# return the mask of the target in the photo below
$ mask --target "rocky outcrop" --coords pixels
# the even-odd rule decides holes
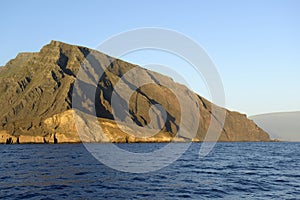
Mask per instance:
[[[22,144],[39,143],[45,143],[44,137],[42,136],[25,135],[15,136],[11,135],[11,134],[4,130],[5,131],[0,131],[0,144]]]
[[[258,126],[253,121],[248,119],[246,115],[241,114],[237,112],[227,112],[227,113],[224,126],[224,131],[226,134],[221,135],[220,139],[218,140],[223,141],[269,141],[270,139],[269,135]]]
[[[22,53],[2,67],[0,71],[0,103],[2,107],[0,114],[1,143],[35,143],[104,142],[159,142],[182,141],[204,141],[209,125],[212,120],[219,121],[218,116],[213,115],[212,108],[213,104],[207,100],[191,91],[183,85],[176,83],[170,78],[162,75],[84,47],[75,46],[52,40],[51,43],[43,47],[39,53]],[[218,109],[226,112],[226,118],[224,126],[221,130],[220,141],[270,141],[268,134],[261,129],[244,115],[218,107]],[[182,114],[180,109],[179,100],[170,88],[176,88],[177,93],[183,98],[182,102],[189,102],[192,96],[196,96],[196,110],[200,115],[200,122],[194,122],[195,118],[192,113]],[[80,88],[73,91],[74,83],[80,67],[83,63],[90,67],[90,71],[85,72],[85,78],[79,80]],[[113,113],[111,98],[114,90],[117,94],[119,114]],[[182,126],[182,118],[190,124],[199,123],[195,135],[190,135],[189,124]],[[142,128],[148,126],[156,130],[156,134],[145,137],[145,133]],[[159,105],[165,110],[165,121],[160,118],[162,111],[154,109],[152,105]],[[122,76],[133,69],[138,69],[137,73],[129,77]],[[75,97],[82,98],[82,102],[73,107]],[[121,84],[123,93],[115,91],[117,84]],[[148,81],[152,83],[138,87],[141,81]],[[176,135],[180,129],[185,130],[180,136]],[[101,132],[94,129],[97,125],[101,127]],[[125,98],[124,94],[132,94],[129,99]],[[97,119],[92,117],[94,108]],[[219,127],[212,127],[212,131],[217,131]],[[91,95],[86,91],[96,91]],[[135,127],[130,124],[133,120]],[[115,118],[120,121],[116,124]]]
[[[8,133],[7,131],[3,130],[1,131],[0,132],[0,144],[13,144],[17,143],[17,140],[18,138]]]
[[[39,136],[25,135],[20,135],[18,138],[18,139],[17,143],[21,144],[32,143],[45,143],[44,138],[43,136]]]
[[[119,143],[147,142],[170,142],[174,139],[171,135],[167,133],[161,132],[151,137],[138,137],[136,130],[130,127],[125,124],[116,124],[116,122],[112,120],[100,118],[95,120],[96,119],[84,120],[82,117],[72,110],[69,110],[62,113],[49,118],[44,121],[45,125],[44,129],[46,129],[50,132],[56,132],[54,136],[56,140],[56,143],[75,143],[79,142],[96,143],[104,143],[108,142]],[[92,128],[98,125],[100,129],[96,130]],[[177,138],[174,140],[179,142],[184,140]],[[77,125],[75,125],[75,118],[77,118]],[[122,131],[126,129],[126,132]]]
[[[136,137],[137,134],[135,130],[125,125],[117,125],[113,120],[101,119],[97,119],[97,124],[101,127],[101,131],[99,132],[92,131],[92,127],[96,125],[91,121],[85,121],[72,110],[68,110],[60,114],[58,114],[44,120],[44,124],[43,129],[53,133],[42,136],[30,135],[26,135],[14,136],[10,134],[6,131],[0,131],[0,144],[19,144],[42,143],[48,143],[52,144],[57,143],[79,143],[83,142],[90,143],[105,143],[110,142],[115,143],[156,142],[169,142],[173,141],[178,142],[184,142],[183,138],[174,138],[168,133],[161,132],[151,137]],[[74,117],[78,117],[77,129],[76,127]],[[79,135],[77,130],[82,131]],[[123,126],[121,130],[119,126]],[[122,130],[126,130],[126,132],[122,131]]]

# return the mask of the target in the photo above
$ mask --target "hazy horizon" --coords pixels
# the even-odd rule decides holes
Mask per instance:
[[[296,142],[300,142],[300,123],[299,125],[300,117],[300,111],[295,111],[297,112],[291,112],[273,113],[269,113],[258,115],[248,117],[253,120],[254,120],[254,122],[268,133],[272,139],[278,139],[284,141]]]

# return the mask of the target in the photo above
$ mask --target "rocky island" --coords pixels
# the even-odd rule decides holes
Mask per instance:
[[[184,86],[165,76],[112,57],[91,49],[55,41],[51,41],[38,52],[34,53],[19,53],[16,58],[11,60],[4,66],[0,68],[0,143],[5,144],[40,143],[69,143],[92,142],[113,142],[117,143],[132,142],[159,142],[182,141],[192,141],[199,142],[204,140],[212,117],[218,120],[218,116],[213,116],[211,111],[212,103],[197,94],[197,103],[200,115],[199,127],[195,136],[191,138],[176,136],[180,121],[180,109],[178,109],[178,102],[171,91],[161,85],[156,79],[154,84],[145,85],[134,92],[128,104],[130,118],[137,125],[142,127],[150,123],[149,110],[153,104],[159,104],[166,110],[166,120],[158,133],[147,138],[135,136],[129,132],[135,132],[124,120],[121,126],[116,124],[112,111],[111,98],[114,87],[120,78],[128,71],[134,67],[138,67],[141,71],[142,79],[154,79],[154,73],[169,84],[174,85],[179,91],[188,95],[194,93]],[[72,104],[72,99],[74,84],[79,68],[89,54],[93,59],[89,60],[89,64],[99,67],[110,64],[104,74],[98,81],[95,97],[84,96],[84,91],[77,91],[76,95],[80,96],[89,102],[95,102],[97,121],[103,129],[102,133],[91,132],[84,127],[92,127],[94,122],[85,120],[79,117],[81,130],[85,130],[79,138],[78,131],[78,122],[75,126],[74,111]],[[218,141],[270,141],[269,135],[243,114],[223,108],[226,113],[225,122]],[[123,82],[129,90],[135,83],[129,80],[124,80]],[[89,113],[88,105],[82,105],[82,112]],[[188,120],[192,120],[192,116],[185,116]],[[88,82],[82,82],[88,86]]]

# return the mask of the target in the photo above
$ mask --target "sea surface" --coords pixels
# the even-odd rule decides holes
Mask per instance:
[[[1,158],[0,169],[0,199],[243,199],[300,199],[300,143],[247,143],[218,143],[212,151],[205,157],[200,159],[198,154],[201,143],[195,143],[176,161],[161,170],[148,173],[137,174],[121,172],[110,168],[101,163],[90,154],[82,144],[65,144],[0,145],[0,154]],[[129,151],[147,151],[162,147],[166,144],[153,143],[141,144],[119,144],[118,146]],[[182,144],[178,143],[178,149]]]

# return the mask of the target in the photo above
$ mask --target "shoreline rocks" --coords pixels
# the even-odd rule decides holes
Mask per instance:
[[[16,144],[18,140],[18,138],[9,134],[6,130],[2,130],[1,132],[0,130],[0,144]]]

